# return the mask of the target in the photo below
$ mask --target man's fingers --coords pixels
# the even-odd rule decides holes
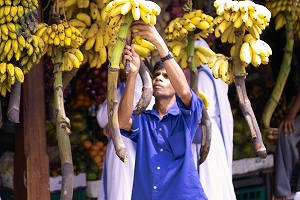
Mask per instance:
[[[132,44],[132,54],[133,56],[137,56],[139,55],[135,52],[134,47]]]
[[[129,45],[125,45],[124,51],[125,50],[129,50],[130,51],[131,50],[131,46]]]
[[[124,55],[124,61],[128,60],[131,61],[132,61],[132,56],[126,55]]]
[[[131,50],[125,49],[124,48],[124,53],[123,51],[124,55],[127,55],[132,56],[132,54]]]

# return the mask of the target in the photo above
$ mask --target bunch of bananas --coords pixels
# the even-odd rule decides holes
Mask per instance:
[[[195,39],[199,39],[201,37],[206,38],[209,34],[213,32],[213,17],[210,16],[205,14],[200,10],[196,10],[185,14],[183,15],[185,16],[176,18],[170,22],[168,26],[165,29],[166,36],[165,38],[170,41],[173,40],[180,40],[187,37],[188,33],[191,32],[195,32]]]
[[[230,62],[229,63],[229,58],[225,56],[222,54],[216,54],[210,58],[208,62],[208,66],[212,69],[212,73],[215,79],[216,78],[221,78],[225,83],[229,84],[233,82],[234,80],[234,76],[232,66]]]
[[[255,39],[251,34],[247,34],[244,38],[244,42],[241,47],[240,52],[240,59],[247,67],[250,63],[254,66],[257,67],[261,64],[267,64],[269,61],[269,56],[272,55],[272,51],[269,45],[263,41],[258,39]],[[231,55],[234,55],[235,47],[236,46],[232,46],[231,51]]]
[[[2,96],[6,96],[6,92],[11,90],[11,87],[7,87],[7,84],[2,84],[5,80],[9,80],[7,81],[13,85],[17,79],[21,84],[24,80],[24,74],[22,70],[18,67],[15,66],[11,63],[2,62],[1,64],[0,62],[0,92]]]
[[[173,53],[175,61],[180,64],[181,68],[185,69],[188,65],[187,45],[187,44],[186,40],[180,40],[182,41],[173,40],[175,41],[168,42],[168,46],[170,47],[172,53]],[[215,55],[215,54],[211,49],[201,46],[195,46],[194,57],[195,64],[198,68],[199,67],[204,64],[208,64],[209,60],[209,58]]]
[[[0,91],[2,96],[5,96],[7,92],[11,92],[11,87],[16,81],[23,82],[24,80],[24,75],[29,71],[33,64],[37,63],[40,59],[45,46],[43,40],[35,34],[34,30],[38,24],[37,15],[38,0],[0,0],[0,65]]]
[[[293,23],[294,29],[294,33],[299,35],[298,36],[300,37],[300,1],[278,0],[269,1],[271,0],[267,1],[266,6],[271,12],[273,17],[277,17],[275,19],[275,30],[277,30],[281,28],[286,24],[286,20],[285,15],[290,15]]]
[[[234,33],[236,29],[244,29],[250,33],[257,39],[258,39],[263,30],[268,26],[271,16],[271,12],[265,7],[261,5],[255,3],[251,1],[243,1],[221,0],[215,0],[214,5],[218,16],[214,20],[215,25],[216,23],[215,34],[216,37],[221,37],[222,42],[235,43],[235,38]]]
[[[136,36],[132,41],[134,48],[134,49],[136,52],[141,58],[143,60],[147,57],[149,57],[151,53],[152,50],[153,52],[156,48],[152,43],[147,40],[144,39],[140,36]]]
[[[82,39],[80,31],[65,21],[57,24],[48,25],[44,23],[39,24],[35,31],[36,35],[42,38],[47,45],[47,54],[50,56],[56,55],[56,50],[59,48],[64,51],[63,62],[62,60],[61,71],[69,71],[73,69],[73,67],[78,68],[82,64],[83,60],[83,55],[79,49],[78,49],[82,43]]]
[[[107,54],[111,52],[111,48],[107,51],[106,47],[111,47],[116,40],[117,30],[120,26],[122,21],[121,15],[116,16],[105,22],[101,19],[101,11],[104,7],[110,1],[88,0],[68,0],[59,5],[61,14],[64,14],[65,11],[70,24],[76,28],[82,33],[83,41],[82,51],[84,55],[84,61],[89,63],[90,67],[94,67],[99,68],[107,61]]]
[[[32,22],[36,23],[37,22],[36,18],[37,14],[38,0],[0,0],[0,24],[3,24],[7,22],[13,22],[17,23],[19,22],[23,23],[27,23],[27,25],[31,24]],[[30,16],[32,15],[36,15],[34,17]]]
[[[142,19],[146,24],[156,24],[156,16],[160,15],[161,9],[156,3],[155,3],[151,1],[141,0],[114,0],[110,2],[104,7],[104,8],[101,13],[101,16],[104,21],[106,21],[108,17],[112,17],[122,14],[120,15],[125,15],[131,11],[133,16],[133,19],[136,20]]]

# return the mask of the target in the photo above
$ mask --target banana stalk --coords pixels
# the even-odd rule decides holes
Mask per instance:
[[[144,111],[150,103],[152,97],[153,91],[152,80],[149,72],[148,71],[146,66],[142,60],[141,65],[139,71],[139,73],[141,77],[143,83],[142,94],[136,106],[135,116],[136,116]]]
[[[12,91],[10,95],[9,104],[7,114],[8,120],[14,123],[20,123],[19,118],[20,105],[21,89],[21,83],[17,81],[16,82],[13,87]]]
[[[119,128],[118,115],[118,105],[117,90],[117,86],[119,71],[119,66],[122,54],[125,46],[126,40],[127,35],[133,19],[131,12],[126,15],[124,22],[121,26],[118,35],[117,40],[112,50],[111,62],[108,71],[108,87],[107,91],[108,113],[108,126],[112,134],[112,138],[116,153],[121,160],[125,163],[127,163],[128,159],[126,148],[121,136]]]
[[[202,113],[202,117],[200,123],[197,125],[202,127],[202,139],[200,151],[199,156],[200,157],[198,165],[202,164],[205,160],[209,152],[210,146],[212,129],[211,128],[211,122],[208,114],[206,109],[203,106]],[[197,94],[198,90],[198,72],[197,67],[199,66],[195,66],[194,57],[195,47],[195,43],[194,39],[190,36],[188,38],[187,52],[188,60],[188,64],[190,71],[190,86]]]
[[[278,75],[275,86],[269,99],[268,100],[263,112],[262,117],[263,124],[267,131],[268,132],[271,130],[270,125],[271,118],[278,103],[280,99],[285,85],[289,74],[291,69],[291,64],[293,47],[294,45],[293,28],[293,24],[290,15],[286,15],[286,23],[285,27],[286,33],[286,42],[284,50],[284,54],[280,69],[279,75]]]
[[[74,77],[75,76],[76,76],[78,69],[74,69],[74,67],[71,71],[65,72],[63,74],[63,81],[62,79],[63,83],[63,90],[67,87],[70,82]]]
[[[252,140],[253,143],[258,156],[262,158],[266,158],[267,154],[265,146],[264,146],[260,130],[256,119],[249,99],[248,98],[246,90],[245,83],[246,73],[245,66],[240,59],[239,54],[241,46],[242,46],[244,34],[245,34],[245,30],[240,29],[235,31],[236,39],[235,55],[233,59],[233,66],[235,78],[235,83],[237,94],[238,94],[239,104],[245,119],[247,122],[250,129]]]
[[[56,122],[56,131],[59,150],[61,162],[62,176],[61,200],[72,200],[73,192],[73,166],[71,148],[69,137],[70,132],[70,121],[66,116],[64,106],[63,89],[62,72],[60,68],[62,61],[62,52],[58,50],[56,54],[54,69],[54,100],[55,104]]]

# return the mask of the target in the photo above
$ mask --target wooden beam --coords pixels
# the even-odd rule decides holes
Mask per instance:
[[[50,200],[49,179],[49,162],[46,147],[45,114],[44,86],[43,75],[43,66],[41,61],[40,63],[34,66],[26,76],[22,89],[22,105],[21,123],[16,134],[15,139],[16,148],[15,161],[14,194],[16,200],[34,200],[38,199],[45,200]]]

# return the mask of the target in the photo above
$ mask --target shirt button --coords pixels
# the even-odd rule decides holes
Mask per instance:
[[[163,152],[163,148],[162,149],[161,147],[160,152]]]
[[[157,188],[157,186],[153,186],[153,189],[156,190]]]
[[[157,170],[160,170],[160,167],[158,165]]]
[[[159,128],[159,131],[162,131],[162,128]]]

